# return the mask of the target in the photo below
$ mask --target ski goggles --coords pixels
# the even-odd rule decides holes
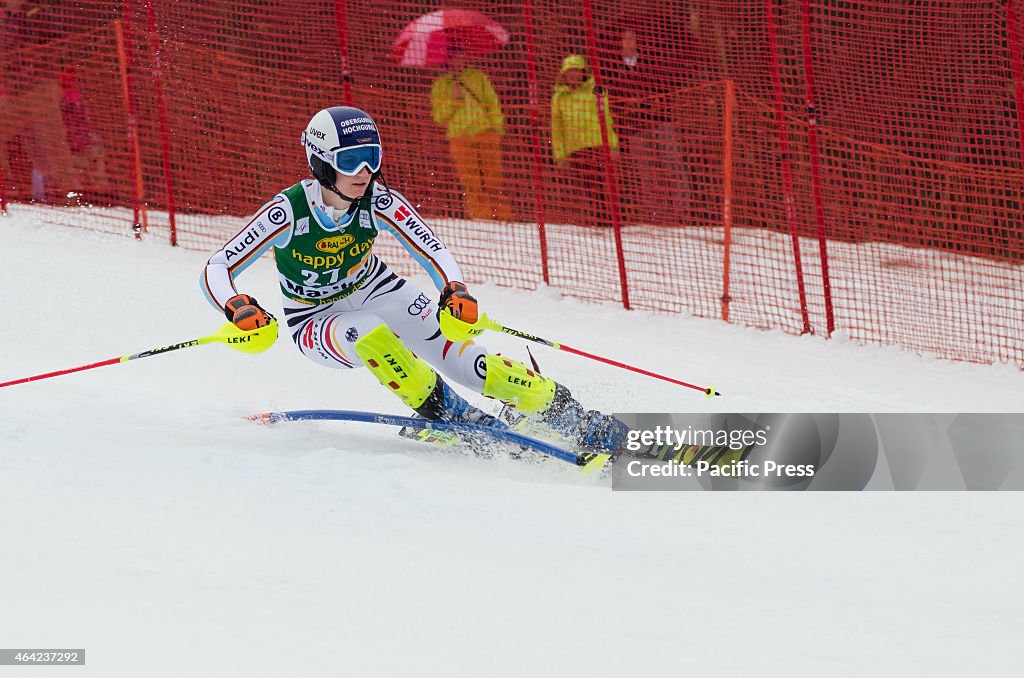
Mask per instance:
[[[364,144],[366,145],[355,146],[333,151],[330,165],[338,172],[347,176],[353,176],[359,173],[365,166],[373,174],[380,170],[382,162],[382,147],[378,144]]]

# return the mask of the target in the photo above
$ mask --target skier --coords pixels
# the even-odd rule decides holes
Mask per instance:
[[[491,354],[473,340],[449,340],[440,327],[466,328],[479,320],[478,302],[467,290],[458,262],[404,196],[388,187],[382,176],[382,146],[376,123],[362,110],[345,106],[323,109],[312,118],[301,136],[312,177],[280,192],[258,210],[246,225],[209,259],[199,281],[208,300],[240,329],[251,330],[267,325],[274,317],[251,296],[235,290],[234,278],[273,246],[287,329],[302,355],[327,368],[350,369],[365,365],[375,377],[421,417],[501,428],[507,424],[469,404],[435,371],[434,367],[453,381],[515,408],[520,415],[509,419],[541,426],[570,444],[588,450],[617,451],[624,448],[628,427],[614,417],[583,408],[565,387],[512,359]],[[379,259],[371,249],[378,232],[387,231],[397,239],[430,276],[441,295],[436,303]]]

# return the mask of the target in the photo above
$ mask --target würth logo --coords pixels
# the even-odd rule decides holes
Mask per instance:
[[[396,212],[396,219],[399,221],[403,221],[412,215],[406,206],[401,206]]]

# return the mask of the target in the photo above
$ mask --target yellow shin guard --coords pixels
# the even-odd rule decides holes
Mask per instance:
[[[400,340],[387,325],[382,324],[355,341],[355,350],[367,367],[379,381],[390,389],[411,408],[416,409],[421,407],[434,389],[437,381],[437,375],[427,363],[414,355]]]
[[[486,358],[486,376],[484,388],[484,394],[510,404],[525,413],[531,414],[545,411],[551,405],[555,391],[555,381],[544,377],[517,361],[494,355],[488,354]]]

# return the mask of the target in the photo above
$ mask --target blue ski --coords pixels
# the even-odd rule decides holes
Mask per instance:
[[[581,467],[590,468],[601,468],[610,456],[606,454],[587,452],[572,452],[543,441],[509,430],[462,423],[425,419],[414,417],[348,410],[296,410],[294,411],[268,412],[248,417],[253,421],[270,424],[285,421],[318,420],[352,421],[439,431],[449,431],[482,435],[499,441],[506,442],[536,451]]]

